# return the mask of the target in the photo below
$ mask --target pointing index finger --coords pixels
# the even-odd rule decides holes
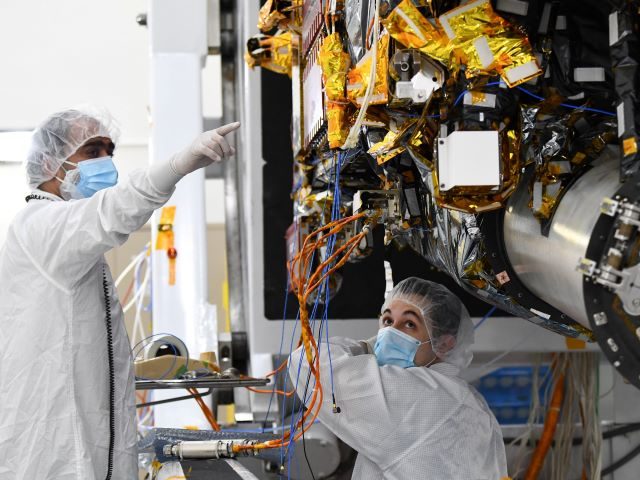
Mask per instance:
[[[240,122],[234,122],[222,126],[217,128],[215,131],[219,134],[224,136],[233,131],[237,130],[240,126]]]

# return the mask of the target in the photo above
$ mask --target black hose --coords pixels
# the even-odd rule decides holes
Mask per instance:
[[[640,423],[629,423],[631,424],[626,424],[616,428],[614,428],[603,433],[603,439],[607,439],[640,430]]]
[[[113,341],[112,323],[111,312],[111,307],[109,295],[109,286],[106,273],[106,266],[103,265],[103,290],[105,301],[105,315],[107,339],[107,348],[109,375],[109,400],[110,404],[109,411],[109,425],[110,435],[108,455],[108,465],[107,469],[106,480],[111,480],[113,472],[113,464],[115,437],[115,412],[114,408],[115,400],[115,373],[114,364]]]
[[[315,480],[315,476],[312,469],[310,462],[307,455],[306,446],[305,434],[304,429],[304,420],[301,427],[302,433],[302,437],[303,453],[308,467],[311,475],[312,479]],[[309,370],[307,377],[304,392],[301,399],[303,409],[304,407],[304,399],[306,399],[311,377],[311,364]]]
[[[602,437],[604,440],[623,435],[640,430],[640,423],[632,423],[628,424],[625,424],[619,427],[614,428],[603,433]],[[574,438],[572,441],[572,446],[578,446],[582,444],[582,438]],[[507,444],[515,440],[515,437],[507,437],[503,438],[503,442]],[[527,446],[531,446],[531,442],[527,441]],[[552,442],[552,446],[556,443]]]
[[[630,461],[636,457],[640,454],[640,445],[637,445],[636,447],[624,456],[605,468],[601,472],[601,476],[605,476],[610,474]]]

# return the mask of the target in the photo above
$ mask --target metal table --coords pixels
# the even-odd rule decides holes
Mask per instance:
[[[136,390],[184,389],[197,388],[207,388],[207,391],[193,395],[194,394],[139,404],[136,405],[137,408],[185,400],[210,395],[214,389],[227,389],[241,387],[266,386],[270,379],[262,378],[243,378],[218,376],[220,377],[205,377],[192,379],[150,380],[136,380]]]

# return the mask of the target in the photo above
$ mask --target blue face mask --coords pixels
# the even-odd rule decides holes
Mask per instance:
[[[405,368],[416,366],[414,360],[417,351],[420,345],[432,342],[431,341],[421,342],[413,337],[404,333],[393,327],[386,327],[379,330],[374,348],[377,362],[380,366],[387,365],[393,365]]]
[[[116,185],[118,178],[118,173],[111,156],[107,156],[96,159],[86,160],[75,164],[71,162],[65,162],[77,167],[73,170],[66,171],[66,175],[61,184],[60,189],[62,196],[65,200],[83,198],[89,198],[98,191]]]

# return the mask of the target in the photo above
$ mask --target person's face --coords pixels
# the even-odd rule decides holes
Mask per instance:
[[[115,146],[111,139],[106,137],[97,137],[91,139],[79,148],[74,154],[69,157],[67,161],[76,164],[83,161],[99,158],[107,156],[112,156],[115,149]],[[66,163],[62,166],[67,170],[74,169],[75,167]]]
[[[84,144],[73,154],[66,160],[71,163],[65,163],[61,166],[52,180],[39,187],[60,197],[61,197],[60,188],[61,182],[65,177],[67,171],[74,170],[77,164],[83,161],[99,158],[107,156],[112,156],[115,149],[115,145],[109,137],[96,137],[91,139]]]
[[[422,342],[427,342],[430,338],[425,322],[419,309],[411,304],[400,299],[396,299],[391,301],[382,313],[379,322],[379,328],[392,327],[405,333]],[[414,359],[415,366],[423,366],[433,362],[435,363],[436,356],[433,351],[431,343],[426,343],[419,346]]]

